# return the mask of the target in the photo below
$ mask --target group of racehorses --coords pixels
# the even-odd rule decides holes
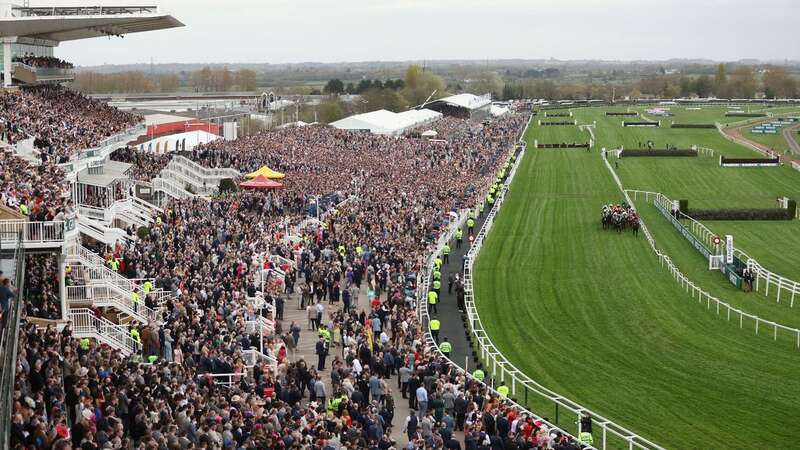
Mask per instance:
[[[638,235],[640,224],[638,215],[634,209],[624,203],[615,205],[611,204],[603,206],[602,210],[601,221],[603,229],[614,229],[620,233],[624,230],[628,229],[632,230],[634,235]]]

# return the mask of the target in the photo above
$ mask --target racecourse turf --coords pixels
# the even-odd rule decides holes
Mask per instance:
[[[800,352],[791,338],[781,335],[775,343],[770,333],[753,334],[752,328],[740,330],[737,322],[729,322],[690,297],[659,263],[643,237],[603,230],[599,222],[601,205],[623,199],[595,148],[591,153],[580,150],[536,150],[529,146],[504,205],[475,265],[474,280],[479,315],[494,343],[519,369],[545,386],[596,411],[667,448],[692,449],[741,448],[790,448],[796,443],[795,418],[800,412],[798,371],[800,367]],[[576,127],[530,127],[527,139],[529,143],[547,128],[548,139],[586,140]],[[597,133],[606,146],[616,137],[602,123],[604,110],[591,108],[578,113],[579,124],[598,120]],[[555,408],[530,393],[517,392],[516,399],[527,403],[539,413],[554,419]],[[658,178],[657,168],[648,168],[648,162],[621,161],[625,178],[643,183],[654,181],[636,177],[633,166],[640,165]],[[692,249],[681,249],[681,241],[665,238],[668,249],[692,259]],[[560,424],[574,432],[574,419],[561,410]],[[655,227],[657,236],[673,232],[665,227]],[[690,197],[699,206],[717,202]],[[643,135],[660,130],[625,129]],[[662,140],[679,143],[675,136],[660,136]],[[679,183],[664,186],[654,183],[651,187],[679,188]],[[741,203],[761,203],[758,195]],[[654,221],[657,217],[648,213],[645,220]],[[641,137],[623,137],[628,143]]]

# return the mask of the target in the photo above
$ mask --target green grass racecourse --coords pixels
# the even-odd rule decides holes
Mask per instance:
[[[592,108],[575,112],[579,123],[597,123],[595,134],[598,147],[614,148],[622,145],[626,148],[637,148],[640,142],[651,140],[660,148],[668,144],[683,148],[695,145],[711,148],[716,152],[714,157],[702,156],[695,158],[624,158],[619,161],[619,174],[626,188],[661,192],[673,199],[688,199],[690,207],[707,208],[735,207],[742,208],[772,208],[778,196],[787,196],[800,200],[800,173],[787,166],[776,168],[721,168],[717,162],[720,153],[730,157],[761,157],[752,150],[727,141],[716,129],[671,129],[664,122],[659,128],[623,128],[617,118],[606,118],[604,109]],[[737,245],[767,268],[795,280],[800,280],[800,260],[794,256],[800,254],[800,221],[776,223],[764,221],[742,222],[725,222],[709,221],[704,224],[717,234],[733,234]],[[714,118],[703,117],[697,124]],[[723,116],[724,110],[718,109],[718,114]]]
[[[800,390],[800,354],[791,338],[782,336],[774,343],[771,335],[738,329],[738,323],[727,322],[689,297],[659,264],[644,238],[602,230],[599,221],[601,204],[621,200],[621,195],[595,149],[590,153],[580,150],[535,150],[530,145],[507,199],[475,265],[476,300],[483,323],[496,345],[518,368],[542,384],[626,426],[661,445],[677,449],[790,448],[796,444],[795,419],[800,412],[797,394]],[[579,124],[598,120],[598,139],[608,142],[616,139],[617,128],[603,126],[603,110],[577,110]],[[650,176],[661,176],[644,161],[622,160],[623,181],[658,184],[657,180],[636,177],[636,164]],[[587,140],[575,127],[548,127],[548,133],[561,132],[563,142]],[[540,413],[554,419],[554,408],[530,395],[527,402]],[[679,240],[665,239],[668,250],[694,257]],[[574,431],[574,419],[561,412],[560,424]],[[649,134],[663,130],[625,129],[635,135],[622,138],[636,141],[635,133]],[[533,126],[526,137],[530,143],[543,128]],[[661,227],[653,233],[667,235],[673,231]],[[757,202],[758,198],[747,198],[742,203]],[[676,136],[661,136],[677,143]],[[663,186],[678,190],[678,183]],[[647,214],[648,224],[656,219]]]

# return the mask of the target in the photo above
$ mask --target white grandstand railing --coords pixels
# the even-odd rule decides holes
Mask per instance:
[[[207,168],[188,158],[181,155],[174,155],[172,160],[191,169],[201,176],[221,178],[236,178],[241,176],[241,173],[235,169],[231,168]]]
[[[182,186],[181,186],[176,182],[172,180],[161,178],[154,178],[152,181],[152,186],[154,191],[161,191],[176,199],[179,199],[203,197],[188,191]]]
[[[130,296],[121,295],[106,285],[85,285],[81,286],[66,286],[67,299],[69,303],[90,304],[96,307],[114,308],[119,312],[128,316],[141,323],[158,322],[160,318],[158,311],[152,309],[145,305],[143,299],[136,303],[133,302]]]
[[[78,216],[78,231],[98,241],[112,246],[119,242],[128,242],[133,239],[124,230],[107,226],[95,220],[93,220],[87,217]]]
[[[744,328],[744,319],[751,319],[755,325],[755,331],[757,335],[761,324],[773,328],[773,340],[777,341],[778,330],[783,330],[796,337],[796,345],[800,350],[800,329],[777,323],[746,312],[729,304],[710,294],[683,274],[667,254],[659,250],[653,237],[642,218],[640,217],[641,228],[649,243],[651,248],[660,261],[662,267],[666,267],[675,280],[690,294],[692,298],[697,298],[699,305],[705,301],[708,310],[714,303],[717,315],[723,311],[727,311],[727,320],[730,321],[732,316],[739,315],[739,327]],[[605,157],[602,158],[620,190],[623,194],[627,203],[635,208],[635,203],[623,186],[619,178],[611,165]],[[661,193],[641,191],[631,191],[629,192],[644,193],[648,202],[650,194],[655,199]]]
[[[123,354],[128,355],[132,354],[137,347],[136,343],[130,335],[126,327],[115,324],[102,317],[98,318],[94,314],[90,309],[84,308],[73,308],[69,310],[68,319],[72,324],[71,328],[73,337],[78,338],[89,338],[108,345],[113,348],[120,350]]]
[[[511,171],[493,206],[488,212],[483,225],[479,231],[465,259],[464,284],[465,290],[465,304],[470,330],[479,347],[480,357],[486,368],[494,374],[495,378],[505,381],[510,380],[511,395],[517,396],[519,391],[529,392],[542,399],[575,415],[578,426],[578,436],[580,432],[580,419],[584,413],[589,413],[593,418],[595,424],[600,427],[602,435],[599,441],[599,449],[604,450],[617,447],[608,441],[612,439],[622,440],[629,449],[661,449],[664,448],[603,416],[549,389],[535,381],[513,365],[492,342],[482,323],[475,304],[472,271],[474,262],[481,250],[485,238],[494,223],[495,218],[503,203],[508,189],[524,156],[524,149]]]
[[[23,244],[26,248],[36,247],[57,246],[63,244],[65,237],[65,227],[66,221],[55,221],[35,222],[22,219],[17,219],[13,220],[0,220],[0,236],[13,236],[16,243],[17,236],[22,236]]]

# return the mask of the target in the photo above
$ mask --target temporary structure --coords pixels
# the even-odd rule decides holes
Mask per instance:
[[[271,169],[267,166],[263,166],[257,170],[246,175],[246,178],[256,178],[260,176],[269,179],[285,179],[285,174],[275,171]]]
[[[240,187],[247,189],[274,189],[281,188],[283,185],[280,183],[259,175],[255,178],[251,180],[240,183]]]

